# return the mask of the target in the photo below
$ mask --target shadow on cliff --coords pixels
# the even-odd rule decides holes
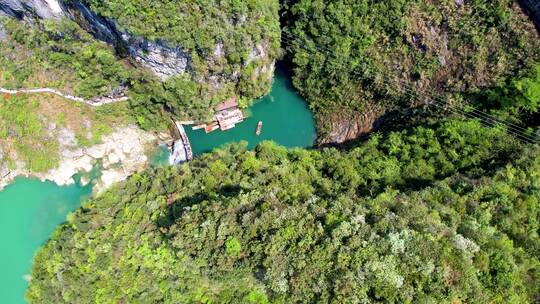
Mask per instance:
[[[433,111],[424,105],[419,107],[411,108],[402,108],[390,110],[386,112],[382,115],[374,119],[371,129],[367,132],[363,132],[353,139],[350,139],[340,143],[325,143],[317,145],[319,148],[332,147],[344,151],[348,151],[358,146],[369,139],[374,133],[381,133],[398,132],[407,129],[432,124],[439,120],[438,115],[434,115]]]
[[[536,0],[517,0],[525,14],[527,14],[533,22],[539,34],[540,34],[540,1]]]

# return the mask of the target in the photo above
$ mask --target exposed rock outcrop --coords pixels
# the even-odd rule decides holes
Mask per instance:
[[[115,46],[120,53],[130,56],[143,66],[150,69],[159,77],[164,80],[172,76],[178,75],[187,71],[190,60],[190,56],[178,46],[173,47],[162,41],[153,41],[132,35],[118,26],[114,20],[104,18],[96,14],[80,1],[72,1],[65,4],[66,14],[99,39]]]
[[[65,9],[65,14],[75,21],[84,28],[91,33],[98,39],[120,48],[121,35],[114,24],[99,16],[94,13],[85,5],[79,1],[71,1],[66,4]]]
[[[123,180],[132,174],[136,172],[144,169],[148,161],[145,151],[149,145],[155,146],[157,142],[157,137],[150,133],[145,132],[135,126],[128,126],[116,130],[115,132],[103,138],[102,143],[88,148],[75,148],[67,153],[63,153],[63,157],[60,167],[37,177],[53,181],[60,185],[70,184],[74,183],[72,176],[79,172],[90,172],[98,160],[101,160],[102,174],[97,186],[98,191],[108,188],[110,185]]]
[[[328,133],[322,134],[318,141],[319,145],[332,144],[340,144],[367,134],[378,128],[378,119],[384,114],[384,109],[376,105],[368,105],[364,111],[352,113],[336,112],[324,118],[330,122],[330,129]]]
[[[181,45],[173,46],[166,42],[161,40],[154,41],[133,35],[127,31],[123,29],[113,20],[101,17],[92,11],[80,1],[72,1],[66,4],[67,14],[74,20],[90,32],[97,38],[115,46],[119,52],[130,56],[143,66],[149,69],[156,75],[163,80],[173,76],[192,71],[192,59],[190,53],[183,49]],[[269,55],[267,50],[269,43],[256,45],[250,53],[244,65],[247,66],[252,62],[258,60],[264,60]],[[209,64],[212,64],[217,58],[225,56],[223,44],[217,43],[213,57],[209,58]],[[274,63],[273,62],[268,66],[263,67],[267,70],[273,70]],[[212,81],[217,76],[210,76],[210,79],[205,79],[202,81]],[[237,77],[233,74],[229,79],[235,81]],[[221,81],[215,81],[218,88]]]
[[[0,189],[6,185],[2,185],[2,180],[7,179],[11,172],[8,165],[4,160],[5,159],[4,154],[4,153],[1,146],[0,147]]]
[[[121,54],[129,55],[142,65],[150,69],[159,77],[163,79],[183,73],[189,69],[190,57],[180,46],[173,47],[161,41],[152,41],[132,35],[126,31],[120,29],[117,25],[114,20],[109,20],[97,15],[93,12],[84,4],[80,1],[46,0],[33,0],[29,1],[17,0],[0,0],[0,15],[5,15],[23,19],[35,17],[45,19],[64,17],[70,18],[77,22],[84,28],[93,34],[96,38],[114,46]]]
[[[99,192],[139,171],[143,170],[148,165],[148,158],[145,153],[148,147],[157,145],[158,138],[153,134],[144,131],[133,125],[119,128],[113,133],[103,138],[101,143],[87,148],[78,147],[74,132],[66,128],[59,130],[58,139],[62,153],[59,166],[45,173],[33,173],[26,170],[24,162],[17,162],[16,168],[12,170],[0,161],[0,190],[18,176],[33,176],[43,180],[48,180],[60,185],[69,185],[75,183],[73,176],[79,173],[89,173],[99,161],[101,165],[101,176],[95,188]]]
[[[45,19],[52,18],[58,18],[64,16],[64,10],[61,3],[57,0],[0,0],[0,15],[6,15],[16,17],[20,19],[31,17],[37,17]]]
[[[150,69],[159,77],[163,80],[176,75],[189,71],[190,56],[180,47],[170,47],[164,42],[158,41],[154,42],[138,37],[132,36],[123,32],[122,37],[127,46],[129,55],[142,65]]]

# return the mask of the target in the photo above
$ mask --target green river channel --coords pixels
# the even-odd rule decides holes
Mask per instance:
[[[92,190],[91,184],[84,187],[79,184],[61,187],[51,183],[29,178],[17,178],[14,182],[0,192],[0,240],[3,245],[0,251],[0,303],[12,304],[25,303],[24,296],[33,256],[38,248],[46,242],[58,225],[65,221],[67,215],[79,207],[82,201],[90,197]],[[288,76],[283,70],[278,67],[271,93],[257,101],[251,108],[246,111],[249,117],[235,128],[224,132],[218,131],[208,134],[202,130],[192,131],[190,127],[186,128],[195,156],[231,142],[247,141],[250,149],[263,140],[271,140],[288,147],[309,147],[313,145],[316,133],[313,117],[305,102],[293,89]],[[154,164],[164,163],[168,156],[162,148],[153,160]],[[264,121],[261,135],[256,137],[255,132],[258,121]]]

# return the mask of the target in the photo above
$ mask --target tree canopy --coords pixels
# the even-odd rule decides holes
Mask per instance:
[[[296,302],[337,303],[383,302],[396,303],[521,303],[534,302],[540,295],[540,272],[538,228],[540,189],[538,150],[523,147],[499,129],[487,129],[472,121],[448,121],[438,125],[376,136],[349,151],[286,149],[266,141],[251,152],[241,145],[232,145],[205,155],[179,167],[167,167],[136,175],[102,195],[87,202],[75,212],[36,256],[27,297],[31,303],[54,302],[99,303],[103,302],[226,303],[292,303]],[[511,165],[509,159],[518,159]]]
[[[231,144],[176,167],[166,166],[139,173],[88,201],[75,211],[36,255],[26,298],[32,303],[536,303],[540,298],[540,151],[538,145],[526,145],[510,135],[529,131],[522,139],[532,140],[540,103],[540,38],[514,0],[429,1],[421,0],[341,0],[239,1],[195,0],[182,1],[84,0],[85,4],[129,34],[183,49],[190,60],[189,72],[162,80],[128,60],[119,58],[111,47],[94,39],[75,22],[67,20],[26,23],[0,19],[5,32],[0,53],[0,84],[10,86],[53,85],[87,97],[125,89],[130,98],[129,107],[109,108],[91,115],[106,124],[116,119],[136,120],[142,128],[157,128],[169,122],[168,118],[206,120],[216,104],[234,95],[243,107],[269,90],[273,63],[279,57],[281,33],[293,74],[293,84],[308,101],[317,118],[322,142],[345,129],[353,143],[337,148],[289,149],[265,141],[251,151],[246,144]],[[40,115],[24,115],[23,111],[37,112],[42,101],[17,97],[6,100],[0,123],[0,140],[4,138],[40,172],[58,164],[54,152],[42,160],[27,149],[25,137],[43,136]],[[470,114],[470,105],[510,122],[487,128],[478,121],[447,116],[448,111],[424,107],[433,95],[441,96],[448,107]],[[358,139],[364,119],[370,132],[377,119],[394,114],[399,122],[364,139]],[[48,151],[58,150],[53,140],[41,146]]]

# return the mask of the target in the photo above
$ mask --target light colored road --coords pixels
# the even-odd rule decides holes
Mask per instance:
[[[61,97],[74,101],[84,103],[91,106],[99,106],[112,103],[129,100],[127,96],[117,98],[103,97],[99,97],[89,100],[83,99],[83,98],[65,94],[57,90],[49,88],[24,89],[12,90],[6,89],[0,87],[0,93],[13,95],[18,94],[28,94],[47,93],[54,94]]]

